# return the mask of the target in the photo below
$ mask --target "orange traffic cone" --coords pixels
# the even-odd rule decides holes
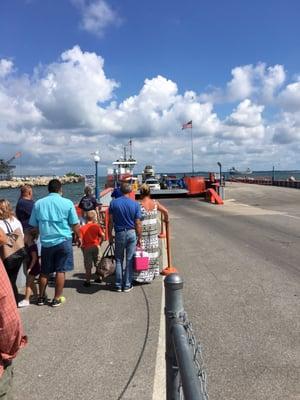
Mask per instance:
[[[173,273],[177,273],[178,272],[176,268],[171,266],[171,252],[170,247],[169,228],[169,221],[165,221],[166,227],[166,235],[167,253],[167,267],[162,270],[161,273],[163,275],[169,275]]]

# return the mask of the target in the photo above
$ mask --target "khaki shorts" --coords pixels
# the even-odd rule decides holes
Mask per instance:
[[[86,248],[82,248],[83,255],[84,259],[84,266],[87,271],[91,270],[93,266],[94,266],[96,269],[98,265],[101,258],[101,253],[100,246],[94,246],[92,247]]]

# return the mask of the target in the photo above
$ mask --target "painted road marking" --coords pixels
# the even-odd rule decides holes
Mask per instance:
[[[299,220],[300,218],[299,216],[297,216],[291,215],[286,212],[279,211],[275,210],[270,210],[255,206],[247,205],[249,204],[239,203],[234,200],[236,199],[229,199],[225,201],[223,208],[216,208],[217,211],[232,211],[233,213],[241,215],[241,214],[246,215],[278,215],[285,216],[290,218]]]
[[[158,345],[156,357],[155,372],[154,376],[153,395],[152,400],[160,400],[166,398],[166,380],[165,357],[165,334],[164,311],[165,305],[164,298],[165,300],[164,291],[164,279],[162,279],[162,291],[161,308],[160,323],[158,341]]]

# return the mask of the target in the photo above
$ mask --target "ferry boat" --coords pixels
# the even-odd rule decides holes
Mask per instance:
[[[165,198],[191,196],[204,196],[208,189],[217,189],[218,183],[216,180],[211,178],[215,174],[210,174],[210,178],[207,179],[202,176],[186,176],[179,178],[179,177],[163,174],[160,180],[157,179],[152,165],[146,165],[141,176],[135,176],[133,171],[137,162],[132,155],[132,139],[129,142],[129,155],[127,158],[127,147],[124,145],[123,156],[112,163],[114,168],[108,170],[107,181],[105,187],[106,188],[101,194],[101,203],[105,204],[109,203],[112,190],[119,185],[121,181],[126,181],[131,183],[133,187],[132,198],[139,198],[139,191],[138,191],[140,184],[146,181],[150,183],[151,189],[151,196],[154,198]],[[142,178],[147,176],[146,180]]]
[[[124,145],[123,152],[123,156],[112,163],[114,167],[113,169],[108,169],[107,177],[106,188],[113,188],[118,185],[120,181],[128,180],[132,183],[138,180],[133,176],[133,170],[137,162],[132,155],[132,142],[130,139],[129,144],[129,156],[127,159],[127,149]]]
[[[229,170],[229,174],[232,175],[248,175],[252,174],[252,170],[249,168],[245,169],[247,170],[241,171],[239,170],[234,167],[231,167]]]

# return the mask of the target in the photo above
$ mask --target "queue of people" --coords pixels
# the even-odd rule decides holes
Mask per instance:
[[[62,196],[62,183],[57,179],[52,179],[48,185],[48,195],[34,203],[31,186],[25,185],[21,188],[20,198],[17,203],[16,210],[16,217],[9,202],[4,199],[0,200],[0,227],[7,236],[10,232],[18,232],[23,238],[26,257],[23,250],[19,257],[10,257],[6,259],[2,256],[4,265],[12,286],[16,302],[20,308],[30,306],[30,300],[34,300],[40,306],[48,303],[46,291],[50,275],[55,273],[55,292],[51,304],[54,308],[62,304],[65,279],[65,273],[73,269],[73,253],[72,242],[81,247],[85,272],[84,287],[91,287],[92,267],[97,271],[94,282],[101,283],[101,276],[97,273],[102,254],[101,245],[104,240],[104,232],[99,221],[99,204],[93,195],[90,187],[85,187],[84,194],[79,203],[79,207],[83,212],[81,222],[72,202]],[[109,216],[108,235],[110,244],[114,243],[115,251],[115,279],[114,290],[118,292],[128,292],[132,290],[134,283],[151,283],[159,273],[159,249],[157,225],[158,210],[164,215],[164,220],[168,221],[168,210],[156,200],[151,199],[150,189],[145,183],[141,186],[140,191],[141,199],[139,203],[131,198],[131,185],[126,182],[122,182],[119,188],[118,195],[114,197],[109,206]],[[149,266],[146,270],[134,271],[134,257],[137,247],[146,251],[149,257]],[[23,261],[26,265],[26,280],[25,297],[20,302],[16,280]],[[35,283],[38,278],[39,291]],[[36,243],[39,237],[40,246]]]
[[[48,304],[46,289],[50,274],[55,273],[55,287],[54,296],[50,304],[53,308],[60,306],[64,302],[63,292],[65,281],[65,273],[73,270],[73,241],[82,249],[85,272],[85,279],[83,285],[87,288],[91,286],[92,268],[95,267],[97,272],[102,253],[101,246],[105,236],[99,221],[99,215],[96,210],[99,206],[90,189],[85,187],[85,194],[80,203],[84,218],[80,221],[72,202],[62,196],[62,184],[57,178],[48,183],[48,196],[34,202],[31,187],[26,185],[21,188],[21,194],[16,207],[16,216],[8,200],[0,199],[0,366],[0,398],[9,398],[13,379],[12,360],[27,342],[27,338],[24,334],[17,308],[29,306],[33,296],[39,306]],[[110,244],[115,244],[115,282],[113,287],[115,291],[129,293],[133,288],[134,283],[150,283],[159,274],[157,216],[159,210],[168,221],[168,210],[155,200],[151,199],[149,186],[144,185],[140,188],[141,202],[131,199],[131,184],[122,181],[118,192],[110,203],[108,236]],[[143,271],[134,271],[134,256],[137,246],[142,248],[149,254],[149,267]],[[26,280],[25,297],[20,302],[16,280],[23,261],[26,267]],[[101,283],[101,276],[97,274],[94,282]],[[9,256],[2,249],[12,249]],[[39,236],[41,250],[36,243]],[[38,278],[39,291],[35,283]]]

